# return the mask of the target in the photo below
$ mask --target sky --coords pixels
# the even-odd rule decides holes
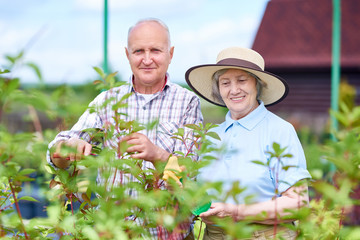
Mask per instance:
[[[108,61],[112,72],[117,71],[119,77],[123,80],[127,80],[131,74],[130,68],[125,53],[128,29],[140,19],[152,17],[162,19],[170,28],[171,42],[175,48],[173,58],[168,70],[172,81],[178,83],[186,83],[184,78],[186,70],[195,65],[215,62],[217,54],[223,49],[232,46],[251,47],[267,4],[268,0],[120,0],[108,0]],[[21,50],[25,51],[23,63],[32,62],[39,66],[45,83],[50,84],[80,84],[96,80],[98,76],[93,67],[102,67],[103,58],[104,30],[104,0],[0,0],[0,70],[6,68],[8,61],[4,56],[18,54]],[[20,77],[22,83],[38,83],[36,75],[25,66],[20,65],[7,75],[13,77]]]

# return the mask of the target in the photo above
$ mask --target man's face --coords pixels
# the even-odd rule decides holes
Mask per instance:
[[[137,92],[151,94],[161,90],[165,82],[165,76],[173,55],[173,47],[170,48],[167,32],[162,25],[155,22],[144,22],[134,27],[129,34],[128,43],[128,48],[126,48],[126,54],[130,64],[134,77],[134,85]]]

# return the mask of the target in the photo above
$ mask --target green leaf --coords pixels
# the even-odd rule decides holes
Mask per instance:
[[[95,230],[95,229],[89,226],[86,226],[86,225],[82,228],[82,232],[85,237],[90,240],[98,240],[102,239],[98,236],[98,234]],[[128,239],[126,238],[125,238],[123,239]]]
[[[149,130],[155,129],[159,124],[159,120],[156,120],[151,122],[147,124],[146,125],[146,129]]]
[[[188,124],[184,125],[185,127],[195,130],[200,131],[201,129],[198,125],[194,124]]]
[[[115,72],[108,74],[105,79],[105,82],[109,82],[111,80],[116,76],[118,72]]]
[[[296,168],[298,166],[292,165],[288,165],[281,168],[286,171],[290,168],[294,168],[292,167]]]
[[[262,162],[257,160],[252,160],[254,161],[250,161],[252,162],[259,165],[268,166],[266,164]]]
[[[284,158],[292,158],[294,156],[291,154],[285,154],[281,157]]]
[[[12,80],[8,82],[6,89],[6,93],[9,94],[13,92],[20,87],[20,80],[18,79],[12,79]]]
[[[35,202],[39,202],[39,201],[32,197],[28,196],[24,196],[18,199],[20,201],[21,200]]]
[[[206,135],[218,140],[222,140],[221,139],[217,133],[213,132],[210,132],[206,133]]]
[[[179,128],[176,134],[176,135],[183,136],[184,136],[184,128]]]
[[[5,58],[11,62],[13,64],[14,64],[23,57],[24,53],[23,49],[22,51],[20,51],[18,55],[14,56],[15,57],[8,55],[6,55]]]
[[[14,176],[14,180],[24,182],[28,182],[36,180],[32,178],[27,176],[17,175],[18,176]]]
[[[104,82],[101,80],[94,80],[93,82],[94,86],[96,84],[102,84]]]
[[[11,71],[7,69],[2,70],[0,68],[0,74],[9,73]]]
[[[105,77],[105,75],[102,69],[98,67],[96,67],[96,66],[92,68],[99,74],[102,79],[106,78]]]
[[[53,168],[48,165],[44,165],[44,169],[49,173],[51,174],[55,174],[56,172],[57,171],[53,170]]]
[[[122,96],[120,100],[120,102],[122,102],[130,97],[133,93],[131,92],[129,93],[127,93]]]
[[[3,162],[8,160],[9,159],[9,155],[6,153],[4,153],[0,155],[0,162]]]
[[[39,81],[42,82],[43,82],[42,74],[41,73],[40,69],[35,63],[29,62],[30,63],[25,64],[29,67],[34,70],[35,73],[38,78]]]
[[[28,175],[36,171],[35,169],[24,169],[20,171],[19,174],[22,175]]]

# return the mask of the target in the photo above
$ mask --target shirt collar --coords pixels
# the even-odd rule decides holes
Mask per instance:
[[[257,124],[263,120],[268,111],[264,105],[265,104],[261,101],[259,106],[251,112],[246,116],[238,120],[234,120],[231,118],[231,114],[229,110],[227,114],[226,113],[225,122],[225,132],[229,130],[234,124],[235,123],[240,125],[243,127],[248,130],[252,130]]]
[[[168,73],[166,73],[165,78],[165,83],[163,87],[159,92],[161,92],[166,88],[168,87],[166,86],[170,86],[170,77]],[[130,89],[131,87],[131,92],[136,92],[133,84],[134,76],[133,74],[132,74],[129,79]]]

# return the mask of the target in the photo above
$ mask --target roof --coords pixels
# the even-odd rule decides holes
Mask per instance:
[[[332,33],[332,0],[272,0],[268,2],[264,15],[253,44],[252,48],[260,53],[264,58],[266,64],[265,69],[272,68],[316,68],[331,67]],[[341,0],[341,66],[344,68],[360,68],[360,0]]]

